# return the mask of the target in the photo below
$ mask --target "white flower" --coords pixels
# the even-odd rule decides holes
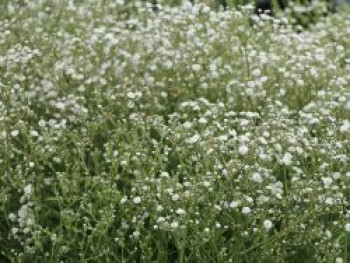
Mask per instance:
[[[242,213],[246,215],[250,214],[251,213],[251,209],[248,207],[243,207],[242,209]]]
[[[187,121],[184,123],[183,122],[183,127],[187,129],[190,129],[192,127],[192,123]]]
[[[333,179],[336,180],[340,179],[341,174],[338,172],[336,172],[332,174]]]
[[[181,215],[185,214],[186,213],[184,209],[179,208],[179,209],[176,210],[176,214]]]
[[[321,178],[321,179],[325,187],[328,187],[332,184],[333,180],[332,178],[328,177],[325,177]]]
[[[192,65],[192,70],[196,72],[200,71],[201,70],[201,66],[199,64],[196,64]]]
[[[345,226],[345,230],[348,232],[350,232],[350,223],[347,223]]]
[[[175,229],[179,227],[179,223],[177,221],[173,221],[170,226],[171,226],[171,228]]]
[[[141,197],[138,196],[133,198],[133,203],[138,204],[142,203],[141,202]]]
[[[252,15],[251,18],[254,23],[258,23],[259,21],[260,20],[258,15]]]
[[[128,198],[125,196],[121,199],[120,203],[123,204],[127,201]]]
[[[10,213],[8,216],[8,219],[11,221],[15,221],[17,217],[16,216],[14,213]]]
[[[57,102],[55,106],[56,106],[56,108],[60,110],[64,110],[66,106],[63,102]]]
[[[46,126],[46,122],[45,121],[41,119],[38,123],[39,126],[42,127]]]
[[[263,179],[259,173],[253,173],[252,177],[252,181],[253,181],[260,184],[263,182]]]
[[[172,195],[172,201],[178,201],[179,200],[179,196],[176,192],[176,194]]]
[[[14,137],[18,136],[19,132],[18,130],[14,130],[10,132],[10,134],[13,138]]]
[[[285,165],[287,165],[287,166],[291,164],[292,160],[292,155],[288,152],[286,153],[285,153],[282,159],[282,163]]]
[[[241,145],[240,147],[239,145],[238,152],[239,154],[243,156],[247,154],[248,150],[248,147],[245,145]]]
[[[30,133],[31,136],[36,137],[39,135],[37,131],[35,130],[31,130]]]
[[[233,209],[238,207],[239,203],[240,202],[234,201],[233,201],[229,204],[230,208],[232,208]]]
[[[169,178],[169,173],[167,172],[161,172],[160,177],[165,178]]]
[[[269,230],[273,227],[273,223],[269,220],[265,220],[263,223],[264,226],[267,231]]]
[[[129,225],[124,221],[123,221],[121,226],[123,230],[124,229],[128,229],[129,227]]]
[[[331,197],[327,197],[324,201],[325,204],[329,205],[333,205],[333,203],[334,203],[332,198]]]
[[[206,181],[204,181],[203,184],[203,186],[208,187],[210,187],[210,182]]]
[[[136,238],[138,238],[140,236],[140,232],[138,231],[134,231],[133,233],[133,237]]]
[[[188,144],[193,144],[197,143],[200,139],[201,138],[199,134],[196,134],[193,136],[185,139],[185,143]]]
[[[157,223],[161,223],[165,222],[165,218],[164,217],[160,217],[157,219]]]
[[[31,195],[33,188],[31,184],[28,185],[24,187],[24,193],[26,196]]]
[[[338,263],[343,263],[343,259],[341,257],[337,257],[335,262]]]
[[[206,124],[207,123],[207,119],[203,117],[199,117],[201,118],[197,121],[202,124]]]
[[[350,122],[347,120],[345,120],[340,128],[340,132],[344,132],[343,133],[348,131],[350,128]]]
[[[167,60],[166,62],[165,60],[164,66],[168,69],[172,68],[173,64],[171,60]]]

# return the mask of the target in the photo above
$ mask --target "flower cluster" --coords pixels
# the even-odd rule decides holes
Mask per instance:
[[[215,11],[205,4],[191,4],[186,1],[176,8],[160,4],[156,13],[143,1],[88,1],[26,1],[7,1],[7,17],[0,11],[0,189],[0,258],[29,262],[90,261],[104,261],[213,262],[265,261],[346,262],[348,233],[350,229],[350,19],[347,13],[326,17],[306,31],[299,32],[284,18],[251,16],[252,6],[243,7],[239,10]]]

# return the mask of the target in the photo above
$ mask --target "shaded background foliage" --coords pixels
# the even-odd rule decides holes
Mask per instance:
[[[314,24],[322,17],[335,12],[346,3],[350,3],[348,0],[204,0],[200,1],[192,0],[188,1],[192,3],[203,3],[207,4],[216,10],[234,8],[250,4],[254,5],[254,14],[266,13],[265,12],[275,16],[276,13],[280,13],[283,11],[288,17],[292,18],[294,24],[302,26],[303,28],[307,28],[310,24]],[[163,4],[171,6],[176,6],[181,4],[182,0],[165,0],[161,1],[157,0],[143,0],[143,1],[152,3],[155,10],[158,8],[158,4]]]

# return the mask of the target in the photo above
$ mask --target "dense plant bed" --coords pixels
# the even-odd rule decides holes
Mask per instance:
[[[0,262],[327,262],[346,262],[349,258],[350,126],[350,18],[345,12],[325,18],[307,31],[297,33],[286,19],[252,16],[249,6],[238,11],[214,12],[207,6],[185,4],[175,8],[165,7],[156,13],[137,1],[131,9],[120,1],[44,1],[14,1],[1,13],[0,36]]]

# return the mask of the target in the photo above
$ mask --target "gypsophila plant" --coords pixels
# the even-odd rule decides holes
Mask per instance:
[[[252,5],[224,11],[214,11],[204,3],[193,5],[185,0],[176,7],[164,5],[155,12],[150,4],[143,1],[101,0],[14,0],[5,2],[0,14],[0,262],[329,262],[345,262],[349,261],[350,209],[350,20],[348,13],[342,13],[322,19],[306,31],[297,32],[288,18],[252,15]]]

